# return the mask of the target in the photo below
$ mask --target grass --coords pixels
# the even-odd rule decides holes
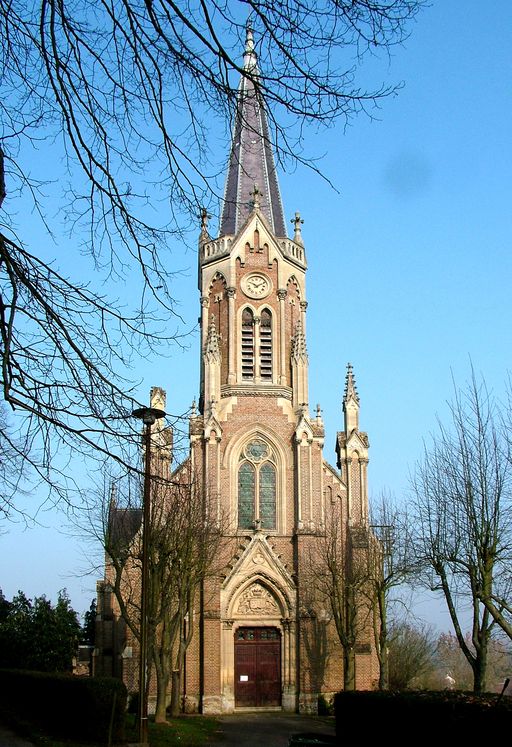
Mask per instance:
[[[165,724],[156,724],[150,721],[149,726],[149,740],[151,747],[174,747],[178,745],[189,747],[199,747],[214,740],[219,727],[216,719],[202,716],[186,716],[176,719],[171,719]],[[134,717],[129,715],[127,719],[127,727],[126,732],[127,742],[137,742],[137,735]]]
[[[216,719],[202,716],[185,716],[177,719],[171,719],[165,724],[156,724],[149,721],[149,739],[150,747],[200,747],[215,741],[218,730],[218,723]],[[39,747],[106,747],[106,742],[99,743],[83,742],[72,740],[57,740],[41,732],[27,722],[19,723],[10,722],[12,728]],[[136,743],[138,739],[134,716],[128,713],[126,724],[126,743]]]

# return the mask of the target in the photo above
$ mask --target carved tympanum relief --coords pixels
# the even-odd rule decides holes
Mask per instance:
[[[238,603],[236,613],[242,615],[275,615],[279,614],[279,610],[275,600],[269,591],[260,584],[256,583],[248,588],[242,595]]]

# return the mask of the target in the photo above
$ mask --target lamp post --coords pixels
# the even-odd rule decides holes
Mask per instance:
[[[140,636],[139,681],[138,737],[141,745],[148,745],[148,702],[146,688],[147,666],[147,618],[149,575],[149,535],[150,513],[151,467],[151,429],[156,420],[165,416],[165,412],[161,409],[149,407],[143,407],[135,410],[131,415],[141,420],[145,426],[145,452],[144,475],[143,504],[142,564],[141,573],[141,603]]]

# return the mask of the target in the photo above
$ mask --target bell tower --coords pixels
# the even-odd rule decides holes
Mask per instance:
[[[208,411],[212,397],[224,399],[227,407],[232,396],[242,396],[259,391],[268,396],[283,396],[297,408],[307,402],[307,356],[305,346],[305,318],[307,305],[305,295],[306,257],[301,235],[301,220],[298,212],[293,222],[295,227],[293,240],[287,237],[280,193],[270,141],[265,107],[257,88],[258,70],[252,32],[248,27],[244,61],[244,73],[240,85],[218,237],[212,238],[208,232],[208,216],[203,211],[199,250],[199,288],[201,295],[201,334],[203,351],[200,405],[201,411]],[[219,382],[220,392],[215,393],[211,388],[213,379]],[[211,357],[212,344],[216,345],[219,354]]]

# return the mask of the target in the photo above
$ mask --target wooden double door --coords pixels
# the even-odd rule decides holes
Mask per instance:
[[[281,639],[280,632],[277,628],[269,627],[242,627],[235,632],[235,707],[254,707],[281,706]]]

